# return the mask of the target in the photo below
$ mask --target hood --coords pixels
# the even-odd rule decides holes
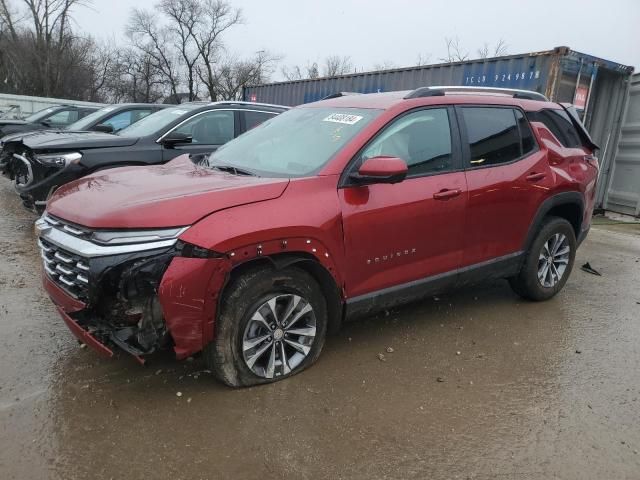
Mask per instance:
[[[9,135],[13,135],[17,133],[35,131],[50,128],[44,125],[36,123],[28,123],[22,122],[18,124],[12,124],[0,125],[0,131],[3,138]]]
[[[131,138],[100,132],[57,131],[48,130],[36,132],[29,132],[29,135],[19,136],[14,136],[12,141],[20,141],[27,147],[33,150],[77,150],[97,148],[122,147],[134,145],[138,140],[138,138]]]
[[[12,119],[4,119],[0,120],[0,128],[7,125],[26,125],[29,123],[22,120]]]
[[[28,131],[22,131],[15,133],[10,133],[4,136],[0,139],[3,143],[18,142],[22,142],[22,140],[25,136],[29,136],[41,133],[40,131],[34,130]]]
[[[159,228],[191,225],[209,214],[236,206],[278,198],[285,190],[290,180],[280,178],[274,179],[235,175],[196,166],[185,154],[164,165],[122,167],[93,174],[60,187],[47,204],[48,212],[67,221],[92,228]]]

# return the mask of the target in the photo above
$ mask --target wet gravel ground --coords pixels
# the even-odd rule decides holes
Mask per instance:
[[[8,182],[0,179],[0,479],[124,479],[307,478],[550,479],[640,479],[640,236],[637,229],[595,227],[578,254],[577,266],[587,261],[604,275],[599,277],[575,269],[562,294],[541,305],[522,301],[502,281],[470,288],[349,325],[329,340],[319,362],[308,371],[283,383],[234,391],[214,382],[199,359],[178,364],[168,355],[155,357],[147,368],[125,356],[108,362],[76,344],[39,286],[40,264],[32,231],[34,216],[21,208]]]

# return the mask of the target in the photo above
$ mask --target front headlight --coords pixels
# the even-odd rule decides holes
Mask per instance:
[[[157,242],[176,239],[189,227],[179,227],[175,228],[150,230],[96,231],[92,233],[91,238],[96,243],[107,245],[118,245],[138,243]]]
[[[64,167],[70,164],[75,164],[79,163],[80,159],[82,158],[82,154],[78,152],[70,152],[68,153],[47,154],[39,155],[35,155],[35,159],[40,163],[47,166]]]

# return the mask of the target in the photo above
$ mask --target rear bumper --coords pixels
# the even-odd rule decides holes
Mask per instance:
[[[582,230],[577,239],[577,244],[579,247],[586,238],[590,230],[590,226],[583,230]]]

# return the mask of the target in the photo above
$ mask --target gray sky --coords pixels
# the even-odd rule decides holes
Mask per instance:
[[[420,54],[429,57],[429,63],[436,63],[446,52],[444,37],[458,37],[464,48],[474,53],[485,41],[492,45],[502,37],[507,43],[510,54],[550,49],[564,44],[575,50],[640,68],[640,0],[540,0],[525,2],[514,0],[350,0],[233,0],[232,4],[243,9],[245,23],[229,32],[224,39],[233,53],[246,54],[263,49],[282,56],[284,65],[304,65],[309,61],[320,61],[328,55],[348,55],[358,70],[371,69],[376,64],[391,62],[396,66],[414,65]],[[158,0],[95,0],[92,8],[79,8],[74,16],[81,27],[99,37],[121,39],[131,7],[151,8]]]

